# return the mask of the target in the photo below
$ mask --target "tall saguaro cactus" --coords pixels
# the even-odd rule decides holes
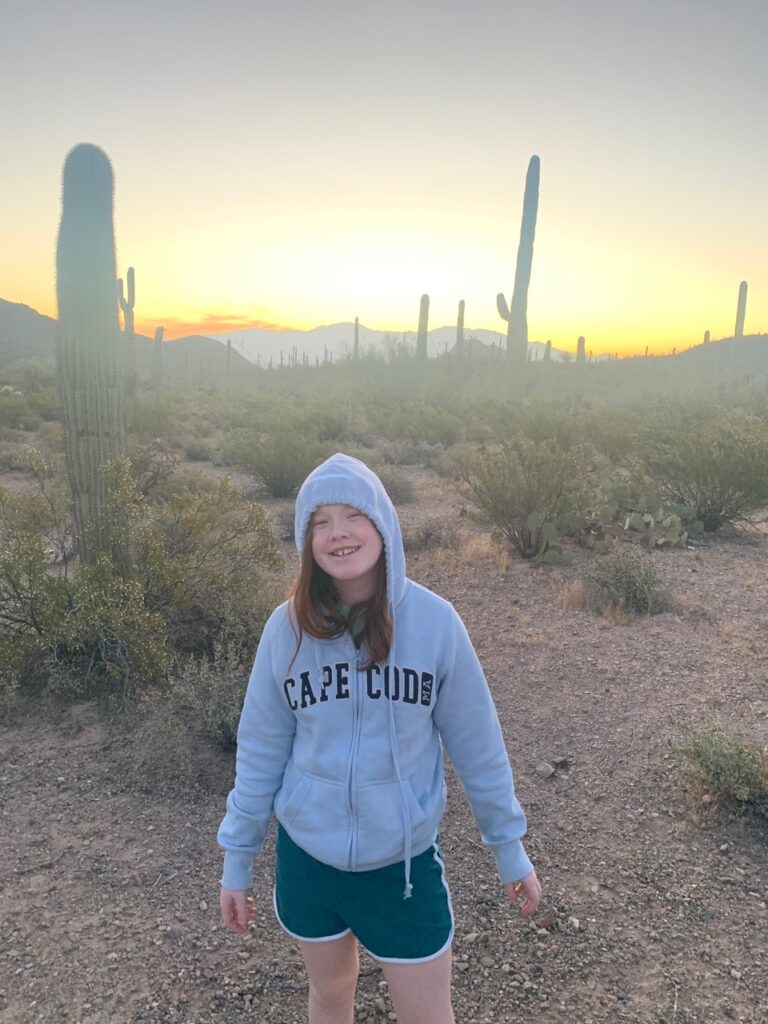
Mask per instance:
[[[538,206],[540,174],[540,158],[534,154],[530,159],[526,177],[522,218],[512,299],[508,307],[504,293],[497,294],[497,307],[499,314],[507,323],[507,349],[508,363],[522,363],[526,362],[528,343],[527,306]]]
[[[748,285],[746,281],[742,281],[739,287],[736,322],[734,336],[736,338],[742,338],[744,335],[744,330],[746,307]]]
[[[118,279],[118,295],[120,307],[123,313],[124,345],[124,358],[125,374],[128,388],[132,393],[135,385],[136,373],[136,365],[134,331],[135,283],[135,273],[133,267],[129,267],[127,273],[127,296],[124,291],[122,278]]]
[[[417,362],[425,365],[427,358],[428,328],[429,306],[429,295],[425,294],[421,296],[420,305],[416,352]]]
[[[74,502],[75,523],[81,560],[91,562],[109,546],[105,509],[107,496],[103,466],[125,452],[124,402],[117,303],[113,202],[114,178],[107,155],[95,145],[81,144],[71,150],[66,159],[63,174],[61,219],[57,243],[56,280],[59,325],[57,347],[58,375],[62,401],[67,469]]]
[[[459,303],[458,308],[456,339],[456,355],[457,361],[461,360],[464,355],[464,328],[465,306],[465,300],[461,299]]]
[[[586,364],[586,357],[585,338],[581,335],[577,341],[576,363],[582,365]]]
[[[356,316],[354,323],[354,333],[353,356],[355,360],[359,360],[359,317]]]

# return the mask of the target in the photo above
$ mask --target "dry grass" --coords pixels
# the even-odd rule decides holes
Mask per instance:
[[[510,553],[507,546],[493,539],[490,534],[474,535],[464,535],[459,536],[458,541],[454,547],[447,548],[443,547],[436,553],[439,563],[458,563],[463,566],[476,568],[485,567],[503,576],[508,572],[510,564]]]

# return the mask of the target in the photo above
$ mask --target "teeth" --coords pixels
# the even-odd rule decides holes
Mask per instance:
[[[347,548],[345,549],[340,549],[331,553],[335,556],[345,556],[355,552],[358,549],[354,548]]]

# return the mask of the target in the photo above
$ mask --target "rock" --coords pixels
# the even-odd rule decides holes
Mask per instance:
[[[469,966],[468,962],[461,962],[461,961],[454,964],[455,968],[459,971],[464,971],[468,970]]]
[[[208,907],[207,901],[202,899],[199,903],[199,909],[202,911],[207,911]]]
[[[567,922],[568,928],[574,931],[580,931],[580,923],[579,919],[574,916],[570,916]]]
[[[536,764],[535,769],[540,778],[545,779],[549,778],[555,774],[555,768],[549,763],[545,761],[541,761]]]
[[[495,966],[495,962],[492,957],[487,956],[483,956],[480,960],[481,965],[485,967],[490,968]]]

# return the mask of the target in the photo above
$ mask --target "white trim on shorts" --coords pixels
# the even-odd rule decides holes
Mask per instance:
[[[448,939],[438,951],[430,955],[419,958],[394,958],[378,956],[365,947],[366,952],[377,962],[399,964],[416,964],[428,962],[437,959],[451,946],[454,936],[455,922],[450,893],[445,874],[445,865],[438,852],[437,843],[432,844],[434,858],[441,868],[441,879],[446,893],[451,922],[451,926]]]
[[[342,938],[351,933],[350,927],[339,933],[328,936],[312,938],[307,938],[291,931],[284,923],[281,919],[277,908],[276,895],[276,884],[273,888],[273,907],[276,918],[281,928],[291,937],[301,942],[314,943],[328,942]]]

